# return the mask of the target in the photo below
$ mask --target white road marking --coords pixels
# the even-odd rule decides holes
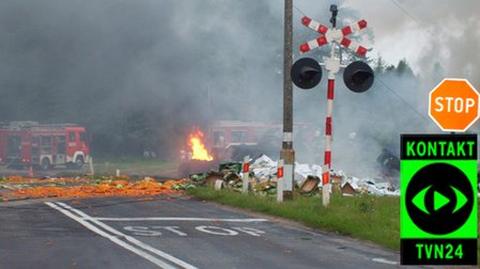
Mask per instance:
[[[132,252],[153,263],[161,268],[170,269],[174,269],[176,268],[160,260],[153,256],[148,253],[136,248],[133,246],[123,241],[118,238],[107,233],[99,229],[93,225],[75,215],[69,211],[65,209],[61,208],[55,204],[50,202],[45,202],[45,204],[58,211],[70,218],[76,221],[88,229],[97,234],[110,240],[116,244]]]
[[[257,237],[261,236],[261,234],[265,234],[265,232],[258,229],[247,227],[233,227],[231,228],[241,232],[254,236],[258,236]]]
[[[173,263],[178,265],[183,268],[190,269],[196,269],[198,268],[173,256],[169,254],[154,248],[151,246],[140,241],[133,237],[127,235],[115,229],[108,225],[93,218],[85,213],[66,204],[59,201],[57,204],[76,213],[80,216],[85,220],[90,221],[100,227],[111,233],[121,237],[132,243],[137,246],[145,250],[147,250]]]
[[[120,218],[102,217],[92,218],[93,219],[103,221],[159,221],[195,221],[218,222],[246,222],[244,223],[253,222],[265,222],[269,220],[265,219],[261,219],[251,218],[239,219],[217,218],[208,218],[186,217],[149,217],[127,218]]]
[[[188,236],[188,234],[180,230],[181,228],[178,226],[124,226],[123,229],[130,232],[134,235],[138,236],[142,236],[153,237],[162,236],[163,233],[158,230],[162,229],[168,231],[176,235],[181,236]],[[249,235],[258,237],[266,233],[263,231],[255,228],[247,227],[228,227],[232,229],[214,226],[198,226],[194,228],[198,231],[210,234],[219,235],[224,235],[235,236],[239,234],[238,232],[244,233]],[[220,230],[220,232],[217,231]]]
[[[220,235],[233,236],[238,235],[238,231],[237,233],[236,231],[224,228],[215,226],[198,226],[194,228],[196,229],[196,230],[207,233],[216,235]]]
[[[382,258],[372,258],[372,261],[376,262],[381,263],[392,265],[396,265],[399,263],[394,261],[393,261]]]
[[[151,228],[158,229],[164,229],[176,234],[180,236],[187,236],[187,234],[183,232],[179,231],[179,227],[177,226],[154,226]]]
[[[163,234],[159,231],[150,230],[148,227],[140,226],[124,226],[123,229],[133,233],[134,235],[143,236],[160,236]]]

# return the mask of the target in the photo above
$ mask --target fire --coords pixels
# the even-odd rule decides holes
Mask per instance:
[[[205,146],[204,141],[203,143],[204,137],[203,131],[197,130],[195,131],[189,135],[188,142],[189,145],[192,153],[192,159],[197,160],[209,161],[213,160],[213,158],[209,153]]]

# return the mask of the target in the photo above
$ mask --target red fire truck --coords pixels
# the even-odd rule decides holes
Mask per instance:
[[[84,127],[74,124],[40,124],[36,122],[10,122],[12,123],[0,125],[0,163],[10,168],[36,167],[46,171],[58,165],[65,165],[70,168],[81,168],[85,163],[89,161],[90,153],[86,137],[86,131]]]
[[[214,121],[209,127],[207,133],[207,144],[211,149],[215,159],[241,161],[245,155],[249,155],[253,157],[260,154],[266,154],[274,158],[279,154],[279,150],[282,140],[282,124],[256,122],[228,121]],[[294,128],[297,139],[298,137],[297,147],[303,144],[311,145],[315,138],[313,129],[310,125],[303,123],[296,123]]]

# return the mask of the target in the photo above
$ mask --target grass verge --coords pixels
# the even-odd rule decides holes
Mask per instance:
[[[133,174],[140,175],[148,175],[153,176],[157,175],[162,174],[162,176],[169,176],[173,177],[176,176],[178,164],[173,162],[169,162],[161,160],[155,159],[151,159],[147,160],[143,159],[111,160],[94,160],[94,167],[96,174],[101,175],[115,175],[117,169],[120,169],[121,174],[125,174],[129,175]]]
[[[399,200],[395,197],[380,197],[372,196],[344,197],[332,196],[331,204],[327,210],[322,205],[321,198],[317,197],[310,197],[296,196],[294,200],[285,202],[280,204],[275,201],[275,197],[266,197],[250,194],[246,195],[236,192],[226,190],[222,191],[216,191],[210,188],[200,187],[187,191],[191,195],[206,200],[218,202],[223,204],[255,211],[296,221],[310,227],[320,229],[374,242],[386,247],[399,250]]]
[[[226,190],[218,191],[205,187],[187,190],[189,194],[200,199],[212,201],[231,206],[250,210],[296,221],[310,227],[369,241],[394,250],[399,250],[400,246],[399,231],[399,197],[385,197],[364,195],[352,197],[343,197],[333,194],[330,206],[326,209],[322,205],[321,197],[310,197],[296,196],[294,200],[285,202],[281,204],[276,202],[275,197],[267,197],[250,194],[244,195],[237,192]]]

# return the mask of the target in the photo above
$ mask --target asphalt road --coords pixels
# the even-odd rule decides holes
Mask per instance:
[[[162,197],[153,199],[111,198],[59,201],[22,201],[0,204],[0,268],[353,268],[398,268],[399,255],[393,252],[347,238],[325,233],[315,232],[301,226],[239,211],[185,197],[175,198]]]

